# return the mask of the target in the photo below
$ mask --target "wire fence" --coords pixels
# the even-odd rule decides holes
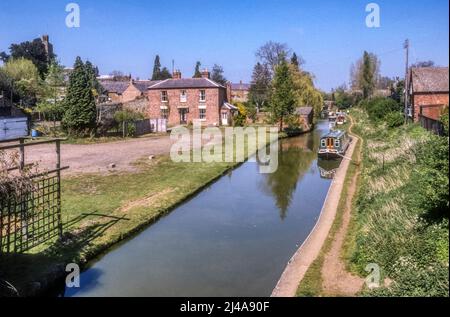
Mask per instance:
[[[18,148],[20,152],[20,163],[16,166],[8,169],[7,172],[19,171],[16,177],[27,177],[28,186],[15,186],[12,184],[1,184],[5,190],[0,194],[0,253],[23,253],[46,242],[57,238],[61,238],[63,233],[61,215],[61,171],[69,167],[60,168],[60,139],[29,143],[25,143],[23,139],[19,139],[19,144],[15,144],[4,146],[0,146],[0,151],[13,150]],[[42,173],[27,174],[26,176],[20,173],[26,167],[25,162],[25,148],[40,144],[54,143],[55,143],[55,151],[57,159],[56,169]],[[6,182],[14,182],[14,178],[6,178]]]

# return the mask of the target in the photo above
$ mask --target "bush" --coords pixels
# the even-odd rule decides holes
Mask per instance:
[[[360,103],[360,106],[366,110],[368,114],[370,119],[374,122],[378,122],[385,119],[387,115],[393,112],[401,112],[402,106],[396,101],[390,98],[380,97],[368,100],[365,100]]]
[[[247,115],[247,110],[243,104],[241,103],[237,103],[236,105],[238,108],[238,114],[235,116],[233,124],[237,127],[242,127],[246,125]]]
[[[133,123],[135,121],[144,119],[144,115],[142,113],[136,112],[128,109],[124,109],[126,110],[119,111],[114,114],[114,118],[116,122],[122,125],[123,136],[124,138],[128,136],[134,136],[136,129]]]
[[[402,113],[398,112],[391,112],[386,115],[385,120],[389,128],[394,128],[398,127],[404,124],[404,116]]]
[[[415,152],[416,160],[416,165],[411,177],[413,186],[417,188],[408,201],[417,208],[417,211],[430,220],[441,220],[443,217],[448,219],[449,197],[449,146],[448,139],[444,137],[432,136],[430,140],[423,143],[418,146]]]

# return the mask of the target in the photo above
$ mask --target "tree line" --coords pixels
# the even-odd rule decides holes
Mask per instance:
[[[266,111],[270,114],[270,118],[273,123],[278,123],[280,132],[286,124],[290,126],[296,126],[298,123],[293,115],[297,107],[311,106],[317,116],[322,111],[323,103],[323,98],[322,93],[314,86],[314,76],[302,68],[306,61],[290,49],[286,44],[270,41],[259,48],[256,53],[256,57],[258,61],[254,67],[249,95],[250,104],[257,108],[257,112]]]

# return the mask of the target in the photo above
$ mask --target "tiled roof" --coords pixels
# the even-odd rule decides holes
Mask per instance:
[[[187,78],[183,79],[168,79],[154,85],[148,89],[178,89],[187,88],[185,89],[192,88],[226,88],[221,85],[209,79],[203,78]]]
[[[251,86],[250,84],[242,83],[232,83],[231,85],[231,89],[234,90],[249,90]]]
[[[116,92],[114,93],[122,94],[128,87],[130,83],[129,81],[100,81],[100,83],[106,91],[111,93]]]
[[[304,116],[310,115],[313,110],[313,107],[300,107],[296,109],[295,114],[298,115],[306,115]]]
[[[411,70],[412,78],[412,82],[411,82],[414,92],[449,92],[449,67],[425,67],[423,68],[412,68]]]
[[[139,89],[143,93],[148,90],[149,87],[161,82],[162,81],[153,81],[145,80],[147,81],[141,80],[143,81],[137,81],[133,82],[134,86]]]

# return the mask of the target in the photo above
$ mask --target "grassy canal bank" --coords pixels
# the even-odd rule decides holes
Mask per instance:
[[[448,137],[436,137],[415,124],[388,129],[383,123],[373,124],[362,110],[353,110],[352,117],[356,120],[352,130],[363,139],[361,175],[358,181],[358,189],[352,205],[352,215],[343,247],[340,254],[348,272],[352,273],[364,278],[369,274],[366,270],[367,264],[375,264],[379,266],[381,275],[380,287],[371,290],[364,288],[359,292],[360,296],[448,296],[448,265],[449,261],[448,226],[448,213],[444,212],[448,204]],[[345,191],[339,206],[338,214],[329,237],[319,256],[309,269],[298,289],[297,296],[339,296],[343,294],[327,294],[323,286],[323,262],[336,233],[342,222],[342,215],[346,197]],[[346,181],[351,180],[355,167],[349,170]]]
[[[132,173],[116,172],[109,175],[91,174],[66,178],[62,182],[62,215],[65,236],[62,242],[56,242],[36,248],[25,255],[2,256],[0,265],[2,277],[17,288],[21,296],[36,295],[46,290],[58,279],[64,276],[66,263],[79,263],[82,269],[93,259],[119,242],[134,235],[167,214],[179,205],[242,163],[237,162],[227,163],[174,163],[168,155],[152,160],[144,159],[134,162],[139,171]],[[255,153],[248,153],[247,157]],[[287,136],[281,135],[281,139]]]

